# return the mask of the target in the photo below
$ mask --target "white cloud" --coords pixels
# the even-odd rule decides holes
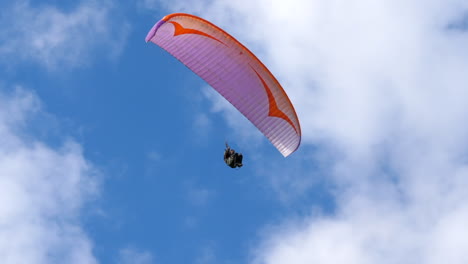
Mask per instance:
[[[393,197],[387,197],[388,200],[379,198],[372,201],[367,196],[361,197],[357,194],[353,194],[352,201],[341,204],[345,211],[336,216],[328,218],[314,218],[308,219],[302,223],[290,223],[269,232],[263,244],[258,250],[254,263],[392,263],[464,263],[467,259],[466,221],[468,220],[468,207],[457,205],[455,210],[447,210],[440,207],[434,208],[430,205],[425,206],[415,203],[404,205],[396,203]]]
[[[288,221],[276,228],[267,229],[254,258],[255,263],[464,263],[468,260],[468,194],[467,152],[468,140],[468,105],[465,100],[468,96],[468,31],[463,27],[468,9],[468,2],[461,0],[402,1],[348,1],[340,0],[242,1],[198,1],[184,11],[199,14],[218,24],[237,37],[260,56],[282,83],[296,107],[302,126],[305,145],[321,146],[318,151],[338,153],[328,164],[336,201],[335,215],[314,216],[298,221]],[[317,176],[304,171],[303,177]],[[183,2],[176,1],[175,6]]]
[[[119,254],[119,259],[118,263],[121,264],[150,264],[154,263],[154,259],[152,254],[150,252],[139,250],[135,248],[131,247],[129,247],[121,250]]]
[[[67,141],[58,149],[52,148],[45,143],[37,140],[27,132],[29,121],[42,111],[39,100],[33,93],[17,87],[11,94],[0,93],[0,162],[0,185],[2,189],[0,199],[0,259],[5,263],[97,263],[92,251],[92,242],[80,226],[80,212],[85,202],[97,194],[97,174],[95,169],[83,156],[81,148],[78,144],[72,141]]]
[[[122,50],[129,32],[129,26],[114,17],[112,6],[106,2],[88,1],[80,1],[71,11],[64,11],[49,5],[32,6],[28,0],[20,0],[0,11],[0,57],[5,65],[11,67],[22,61],[31,61],[45,66],[49,69],[58,69],[62,67],[75,67],[88,65],[96,51],[101,50],[111,58],[118,56]]]

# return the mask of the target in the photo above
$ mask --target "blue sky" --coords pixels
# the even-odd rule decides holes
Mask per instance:
[[[194,263],[199,264],[222,263],[393,263],[466,263],[468,256],[468,204],[467,127],[468,63],[466,20],[468,5],[462,0],[438,1],[380,1],[372,4],[365,1],[270,1],[144,0],[131,2],[82,0],[65,2],[20,0],[0,2],[0,189],[0,258],[7,263]],[[261,58],[283,85],[296,107],[303,131],[303,143],[297,152],[286,159],[243,117],[191,71],[156,45],[144,41],[147,32],[161,17],[174,12],[193,13],[212,21],[235,36]],[[225,140],[245,155],[245,166],[238,170],[229,169],[222,161]]]

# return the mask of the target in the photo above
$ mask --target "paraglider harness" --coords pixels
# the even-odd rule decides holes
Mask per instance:
[[[231,149],[227,143],[224,144],[226,144],[226,148],[224,152],[224,160],[227,165],[232,168],[241,167],[243,166],[242,162],[243,156],[241,153],[236,153],[234,149]]]

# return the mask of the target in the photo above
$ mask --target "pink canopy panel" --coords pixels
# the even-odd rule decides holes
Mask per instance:
[[[208,83],[225,98],[256,126],[285,157],[289,155],[299,147],[301,139],[301,131],[299,121],[293,106],[284,90],[272,74],[256,56],[238,41],[223,30],[211,23],[194,15],[179,13],[174,13],[166,16],[154,25],[146,37],[146,42],[150,41],[161,47],[179,60]]]

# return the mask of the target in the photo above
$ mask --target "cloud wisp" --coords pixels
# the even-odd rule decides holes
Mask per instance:
[[[154,258],[152,254],[150,252],[142,250],[132,247],[127,247],[122,249],[121,249],[119,253],[119,259],[117,263],[120,264],[150,264],[154,263]]]

